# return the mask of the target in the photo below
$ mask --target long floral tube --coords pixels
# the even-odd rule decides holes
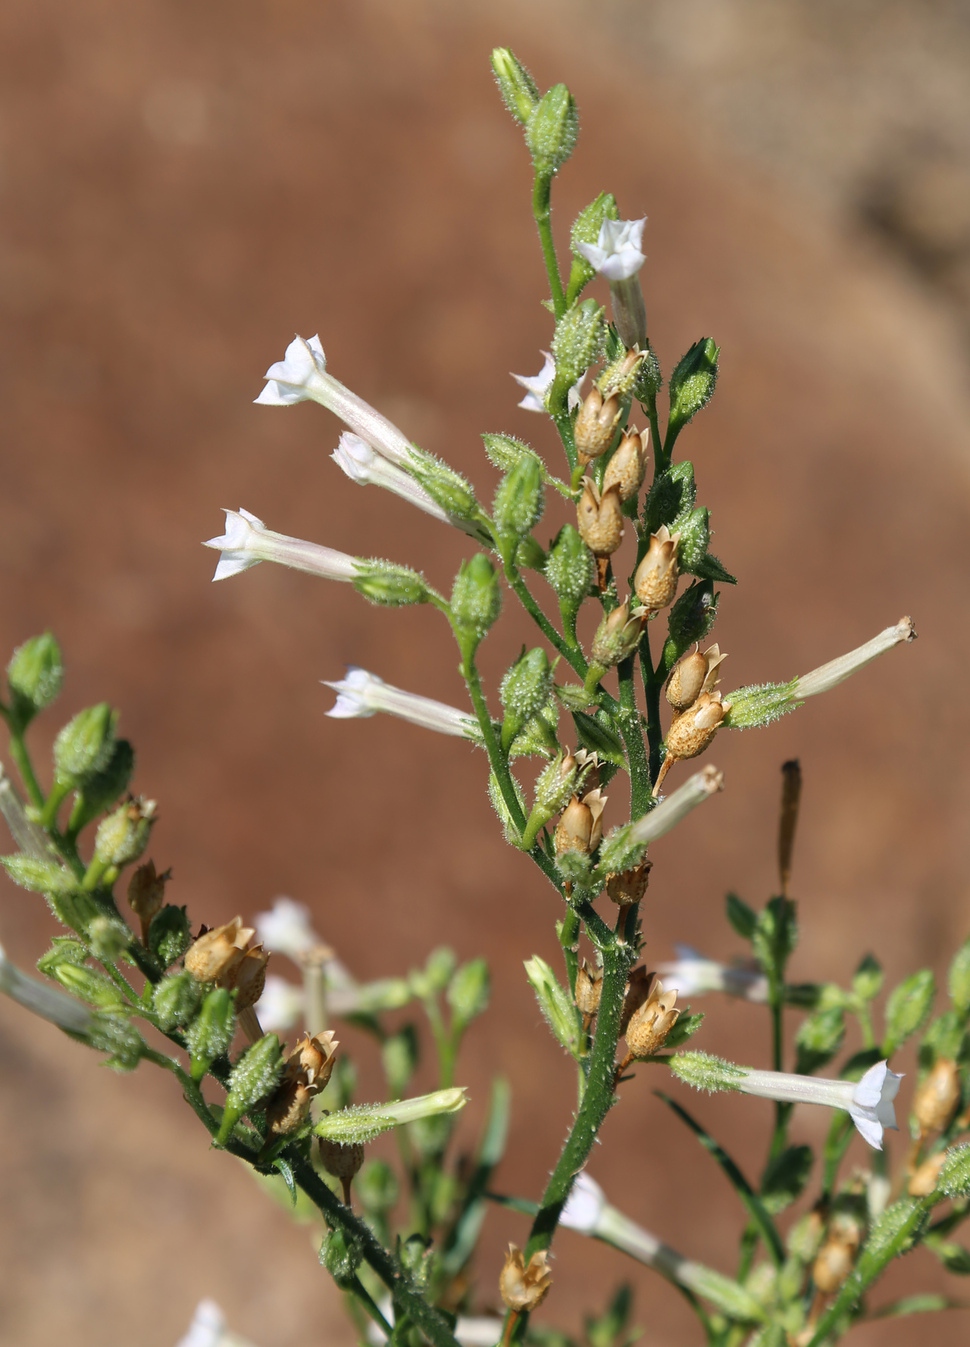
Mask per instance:
[[[791,693],[793,700],[800,700],[828,691],[898,644],[913,641],[917,635],[912,619],[906,616],[893,626],[885,629],[863,645],[798,678]]]
[[[337,692],[337,702],[327,713],[330,717],[339,718],[369,717],[378,712],[384,712],[401,718],[421,727],[452,736],[477,739],[478,724],[465,712],[446,704],[396,687],[385,682],[376,675],[351,665],[344,680],[322,682]]]
[[[713,992],[720,992],[756,1003],[765,1003],[768,998],[768,979],[759,968],[744,963],[726,964],[706,958],[688,945],[676,945],[677,960],[655,965],[657,974],[667,987],[676,988],[681,1000]]]
[[[74,1033],[87,1033],[91,1023],[91,1014],[85,1007],[71,997],[26,975],[6,957],[5,951],[0,945],[0,990],[26,1009],[65,1030]]]
[[[340,437],[337,448],[331,456],[344,473],[352,480],[363,485],[379,485],[442,522],[454,522],[451,517],[411,475],[389,458],[375,450],[372,445],[355,433],[343,432]]]
[[[20,797],[0,763],[0,813],[4,818],[11,835],[19,850],[36,859],[44,860],[49,859],[49,853],[43,832],[28,817]]]
[[[647,845],[655,841],[678,825],[691,811],[723,788],[723,775],[718,769],[710,766],[693,775],[680,787],[650,812],[632,824],[627,837],[630,842]]]
[[[226,533],[206,541],[203,545],[220,551],[220,557],[212,580],[217,581],[239,573],[263,561],[275,562],[319,577],[342,582],[352,582],[358,577],[358,559],[330,548],[268,530],[262,520],[246,510],[233,511],[226,509]]]
[[[267,383],[255,402],[262,405],[287,406],[306,400],[312,400],[326,407],[386,459],[401,468],[407,468],[413,446],[406,436],[392,423],[326,371],[326,360],[319,336],[307,340],[298,336],[287,347],[283,361],[272,364],[265,375]]]

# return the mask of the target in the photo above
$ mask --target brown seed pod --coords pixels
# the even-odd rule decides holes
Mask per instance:
[[[679,576],[677,557],[679,536],[670,534],[665,525],[651,536],[648,550],[637,568],[634,578],[634,586],[638,597],[643,605],[652,612],[659,611],[670,604],[675,595]]]
[[[577,505],[577,528],[587,547],[597,557],[607,557],[618,549],[622,541],[624,530],[624,521],[618,487],[612,487],[601,496],[592,480],[586,477],[583,492]]]

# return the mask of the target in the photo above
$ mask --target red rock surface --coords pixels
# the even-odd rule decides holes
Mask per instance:
[[[970,545],[965,408],[947,323],[904,281],[797,216],[770,187],[685,135],[620,54],[596,52],[593,29],[548,40],[534,11],[380,3],[8,3],[0,16],[0,370],[5,469],[0,505],[0,629],[6,649],[47,625],[58,631],[70,669],[62,716],[107,697],[139,750],[137,788],[161,802],[153,852],[197,922],[253,913],[282,891],[311,904],[320,927],[361,977],[397,973],[440,942],[493,963],[493,1012],[473,1034],[463,1073],[478,1112],[493,1072],[511,1076],[516,1098],[503,1189],[536,1195],[572,1108],[573,1080],[541,1024],[520,966],[533,952],[554,959],[555,898],[498,836],[473,751],[385,720],[333,723],[319,682],[354,661],[397,683],[453,702],[461,697],[453,647],[433,612],[376,612],[349,590],[269,567],[211,588],[212,556],[197,544],[219,530],[219,507],[244,505],[279,530],[418,565],[446,586],[464,541],[392,499],[351,484],[328,462],[338,425],[320,408],[253,408],[261,374],[294,333],[319,331],[334,372],[490,493],[496,476],[480,452],[479,431],[506,429],[552,452],[550,428],[519,410],[507,370],[534,372],[551,333],[529,217],[526,156],[490,85],[487,48],[509,40],[545,83],[566,79],[584,113],[581,147],[559,186],[559,230],[602,187],[614,189],[625,213],[649,213],[646,280],[651,326],[666,369],[702,333],[724,345],[716,401],[684,438],[717,532],[716,549],[743,583],[721,603],[726,687],[805,672],[911,611],[921,640],[766,732],[720,736],[708,757],[726,771],[727,791],[659,846],[644,920],[652,959],[685,938],[717,957],[737,951],[721,915],[725,889],[759,902],[772,890],[778,764],[797,754],[807,777],[794,883],[804,926],[794,976],[846,980],[863,951],[878,953],[893,980],[927,962],[938,970],[966,931],[966,576]],[[0,1009],[4,1154],[0,1337],[19,1346],[175,1343],[200,1295],[214,1295],[259,1347],[352,1341],[339,1304],[305,1239],[227,1157],[214,1156],[172,1087],[147,1069],[122,1079],[6,1002]],[[721,1175],[655,1099],[644,1070],[611,1116],[590,1169],[634,1216],[689,1254],[728,1271],[740,1218]],[[564,1233],[544,1319],[570,1325],[631,1273],[650,1345],[699,1340],[668,1286]],[[700,1047],[767,1065],[761,1016],[749,1007],[711,1002]],[[698,1114],[754,1168],[770,1121],[758,1100],[692,1100]],[[39,902],[5,884],[1,938],[29,966],[52,931]],[[491,1299],[503,1241],[521,1235],[521,1220],[497,1215],[485,1243],[481,1294]],[[526,633],[516,618],[490,636],[484,661],[494,676]],[[898,1268],[899,1288],[940,1281],[923,1253]],[[912,1342],[907,1322],[857,1332],[859,1344]],[[966,1327],[957,1315],[933,1325],[939,1344],[962,1342]],[[818,1141],[824,1120],[804,1115],[795,1134]],[[364,1095],[378,1076],[363,1053]]]

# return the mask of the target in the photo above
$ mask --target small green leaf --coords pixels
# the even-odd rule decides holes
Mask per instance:
[[[814,1160],[812,1149],[808,1145],[789,1146],[769,1162],[761,1181],[761,1197],[766,1209],[773,1215],[777,1215],[797,1200],[804,1190],[809,1178]]]
[[[732,892],[726,895],[726,913],[728,921],[739,936],[748,941],[752,941],[757,925],[757,913],[737,895]]]
[[[912,975],[896,987],[888,998],[885,1010],[886,1033],[883,1043],[883,1054],[888,1057],[894,1052],[913,1034],[922,1027],[930,1012],[935,994],[935,980],[931,970],[923,969]]]
[[[274,1167],[280,1174],[285,1184],[293,1205],[295,1208],[297,1201],[297,1188],[294,1173],[292,1167],[288,1161],[282,1158],[276,1158],[273,1163]]]

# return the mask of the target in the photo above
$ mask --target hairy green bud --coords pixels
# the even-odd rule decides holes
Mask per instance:
[[[14,722],[22,730],[39,711],[52,703],[60,692],[63,681],[63,663],[59,646],[52,634],[48,632],[31,638],[16,649],[7,667],[7,678],[11,696],[11,711]]]
[[[479,507],[472,485],[465,478],[435,456],[414,446],[408,457],[406,469],[435,501],[452,517],[464,521],[475,520]]]
[[[52,939],[51,948],[39,959],[36,965],[39,971],[47,976],[53,977],[57,967],[62,964],[81,966],[86,963],[89,952],[86,945],[69,936],[57,936]]]
[[[82,788],[108,765],[114,750],[117,715],[108,704],[103,703],[79,712],[57,735],[53,750],[56,782],[62,787],[73,789]]]
[[[194,1016],[200,1005],[204,988],[190,973],[184,971],[162,979],[153,989],[153,1003],[160,1027],[165,1031],[188,1024]]]
[[[475,648],[485,636],[498,617],[501,605],[501,594],[497,575],[489,558],[483,553],[478,553],[462,563],[454,584],[451,599],[452,622],[460,643]]]
[[[740,1081],[747,1075],[743,1068],[710,1054],[696,1051],[673,1054],[667,1064],[676,1076],[695,1089],[711,1092],[740,1090]]]
[[[707,405],[713,395],[717,378],[719,349],[712,339],[706,338],[695,343],[677,365],[671,375],[669,385],[670,407],[669,427],[676,433]]]
[[[381,1104],[363,1105],[345,1109],[322,1118],[314,1127],[315,1134],[333,1142],[344,1145],[358,1145],[366,1143],[394,1127],[428,1118],[457,1112],[467,1104],[466,1092],[462,1086],[437,1091],[423,1096]]]
[[[531,454],[523,454],[499,485],[494,499],[493,516],[500,537],[518,540],[530,533],[542,515],[544,505],[543,478],[539,460]]]
[[[523,653],[517,661],[505,674],[500,685],[500,698],[505,714],[502,730],[502,747],[507,751],[515,737],[526,724],[543,710],[548,701],[552,686],[552,671],[545,651],[540,647]]]
[[[70,894],[77,884],[75,877],[68,869],[55,860],[42,860],[20,854],[0,858],[0,862],[11,879],[19,886],[33,892],[48,894]]]
[[[652,534],[665,524],[672,533],[679,532],[681,526],[690,516],[696,502],[696,488],[693,465],[688,459],[673,464],[657,474],[646,499],[644,511],[644,528],[646,533]]]
[[[245,1051],[236,1062],[229,1077],[229,1086],[222,1119],[216,1143],[225,1145],[239,1119],[252,1108],[270,1096],[277,1086],[284,1070],[281,1045],[275,1033],[265,1035]]]
[[[703,507],[697,507],[681,522],[676,523],[674,530],[678,535],[678,563],[682,572],[696,573],[706,557],[710,539],[709,510]]]
[[[601,227],[605,219],[616,220],[620,217],[613,194],[602,192],[578,214],[572,226],[570,241],[573,258],[566,299],[572,302],[597,272],[579,250],[578,244],[597,244]]]
[[[558,1043],[572,1056],[578,1060],[582,1054],[583,1043],[582,1022],[580,1014],[567,990],[559,983],[551,967],[540,956],[534,956],[524,964],[528,980],[533,989],[541,1011]]]
[[[541,95],[532,75],[509,48],[499,47],[492,51],[491,64],[501,97],[513,118],[521,124],[527,125],[540,101]]]
[[[719,596],[714,592],[713,584],[709,579],[694,582],[675,602],[668,614],[668,637],[663,649],[663,666],[668,672],[691,645],[703,641],[709,634],[716,620]]]
[[[561,751],[554,760],[542,771],[537,779],[535,789],[535,808],[544,814],[548,820],[563,809],[578,786],[579,774],[575,759],[571,754],[565,757]]]
[[[964,1143],[948,1150],[937,1181],[937,1190],[950,1198],[962,1198],[970,1195],[970,1144]]]
[[[649,405],[650,401],[656,397],[663,385],[663,380],[661,368],[658,357],[651,347],[647,349],[643,360],[638,364],[636,379],[634,387],[634,396],[640,403]]]
[[[871,1002],[881,991],[884,979],[884,974],[881,966],[872,954],[866,954],[860,963],[855,973],[851,984],[853,993],[861,1000],[866,1003]]]
[[[114,917],[99,915],[90,920],[87,929],[87,936],[92,954],[101,961],[115,962],[130,949],[132,937],[130,929],[124,922]]]
[[[67,962],[60,964],[52,970],[53,977],[68,991],[94,1008],[109,1012],[121,1012],[128,1006],[122,992],[105,976],[88,967]]]
[[[502,825],[505,839],[510,845],[520,847],[521,837],[518,826],[509,809],[497,778],[494,773],[490,773],[488,787],[490,801]],[[518,802],[522,810],[522,815],[526,816],[525,798],[520,784],[513,775],[512,780]]]
[[[92,1048],[107,1054],[107,1066],[119,1071],[129,1071],[135,1069],[140,1061],[146,1046],[140,1034],[127,1015],[96,1011],[92,1016],[88,1027],[84,1033],[77,1035]]]
[[[99,814],[117,801],[126,791],[134,770],[135,758],[133,747],[127,739],[120,739],[115,742],[110,758],[103,769],[86,780],[83,789],[78,792],[78,798],[71,816],[71,827],[73,832],[77,833]]]
[[[138,797],[126,802],[102,821],[98,828],[95,839],[95,855],[103,864],[119,869],[136,860],[147,847],[156,809],[155,802]]]
[[[930,970],[924,969],[913,974],[896,987],[888,998],[885,1009],[885,1019],[886,1031],[882,1047],[883,1054],[888,1057],[922,1026],[930,1012],[935,995],[935,978]]]
[[[591,298],[571,306],[557,325],[552,344],[552,351],[556,366],[556,383],[568,387],[576,383],[590,366],[600,357],[605,343],[607,330],[604,308]]]
[[[153,917],[149,931],[149,947],[151,952],[158,960],[162,967],[167,968],[185,953],[192,941],[191,933],[185,907],[166,905]]]
[[[452,1009],[455,1021],[464,1027],[487,1009],[490,995],[490,978],[488,965],[483,958],[475,958],[459,967],[448,986],[447,999]]]
[[[573,623],[579,608],[589,592],[594,580],[594,564],[592,556],[575,526],[567,523],[559,532],[549,552],[545,568],[546,578],[557,595],[564,621],[569,627]]]
[[[357,572],[353,583],[357,591],[376,605],[390,607],[401,607],[427,602],[431,596],[425,578],[409,568],[380,560],[362,560],[357,563]]]
[[[526,126],[526,143],[531,155],[536,174],[541,178],[551,178],[571,156],[578,134],[578,112],[571,94],[564,84],[556,84],[543,96],[533,110]]]
[[[191,1059],[191,1073],[194,1081],[201,1080],[211,1063],[229,1049],[235,1030],[235,1014],[232,998],[228,990],[216,987],[206,995],[198,1014],[185,1033],[186,1043]]]
[[[350,1290],[355,1283],[356,1275],[362,1260],[362,1253],[359,1245],[340,1228],[328,1231],[321,1244],[318,1256],[320,1264],[326,1269],[339,1287],[344,1290]]]
[[[643,631],[643,617],[640,612],[631,615],[628,602],[603,615],[593,639],[591,653],[593,663],[604,671],[611,668],[634,653],[638,648]]]

